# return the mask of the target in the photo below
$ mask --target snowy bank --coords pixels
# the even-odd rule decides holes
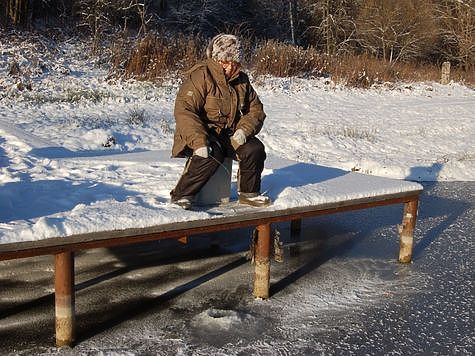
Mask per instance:
[[[180,175],[183,165],[183,160],[158,159],[156,151],[170,151],[174,131],[173,104],[180,81],[171,79],[159,85],[148,83],[110,79],[107,70],[89,61],[82,45],[73,41],[60,44],[53,54],[31,48],[26,45],[0,43],[0,243],[28,240],[88,231],[92,229],[109,229],[162,223],[190,217],[185,214],[207,214],[194,212],[184,214],[168,203],[168,193]],[[284,187],[277,194],[273,189],[289,179],[269,169],[265,171],[264,186],[274,198],[276,206],[307,203],[306,199],[328,199],[328,194],[308,171],[320,166],[346,173],[354,171],[375,176],[419,181],[436,180],[475,180],[475,91],[457,84],[444,86],[434,83],[423,83],[380,87],[367,90],[352,89],[335,86],[330,82],[317,79],[279,78],[254,78],[255,87],[264,103],[268,118],[259,136],[265,144],[269,156],[300,162],[299,170],[292,173],[300,188]],[[19,63],[20,73],[11,74],[12,61]]]

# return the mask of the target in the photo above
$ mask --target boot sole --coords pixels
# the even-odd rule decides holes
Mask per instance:
[[[264,202],[252,201],[245,199],[239,199],[239,203],[245,205],[256,207],[266,207],[271,205],[271,201]]]

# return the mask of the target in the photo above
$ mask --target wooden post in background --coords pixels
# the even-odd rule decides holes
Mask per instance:
[[[447,61],[442,64],[441,77],[441,84],[445,85],[449,84],[450,80],[450,62]]]
[[[75,339],[75,303],[74,280],[74,252],[63,252],[55,255],[55,317],[56,339],[56,344],[58,347],[65,346],[71,346]]]
[[[400,243],[399,262],[404,263],[410,263],[412,259],[413,242],[413,238],[414,232],[417,216],[418,203],[418,199],[414,199],[404,204],[404,210],[402,224],[399,231],[400,235]]]
[[[257,237],[257,242],[255,248],[255,272],[254,289],[253,293],[255,297],[265,299],[269,298],[270,274],[270,249],[271,231],[270,224],[264,224],[257,227],[258,234]]]

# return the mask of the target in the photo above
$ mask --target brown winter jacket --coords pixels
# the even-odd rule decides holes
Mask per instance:
[[[173,157],[181,157],[192,154],[195,149],[209,145],[208,140],[211,131],[219,135],[225,128],[232,134],[236,129],[242,129],[248,137],[256,135],[262,127],[265,117],[263,106],[251,85],[248,76],[240,71],[227,81],[221,65],[212,58],[196,65],[187,73],[187,77],[178,92],[175,104],[175,112],[176,128],[172,153]]]

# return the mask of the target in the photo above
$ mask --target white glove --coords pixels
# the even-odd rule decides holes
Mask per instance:
[[[204,147],[197,148],[194,152],[193,154],[199,156],[203,158],[208,158],[211,153],[211,147],[207,146],[202,146]]]
[[[239,146],[244,144],[246,141],[246,137],[245,132],[241,129],[237,129],[239,130],[236,130],[232,137],[232,138]]]

